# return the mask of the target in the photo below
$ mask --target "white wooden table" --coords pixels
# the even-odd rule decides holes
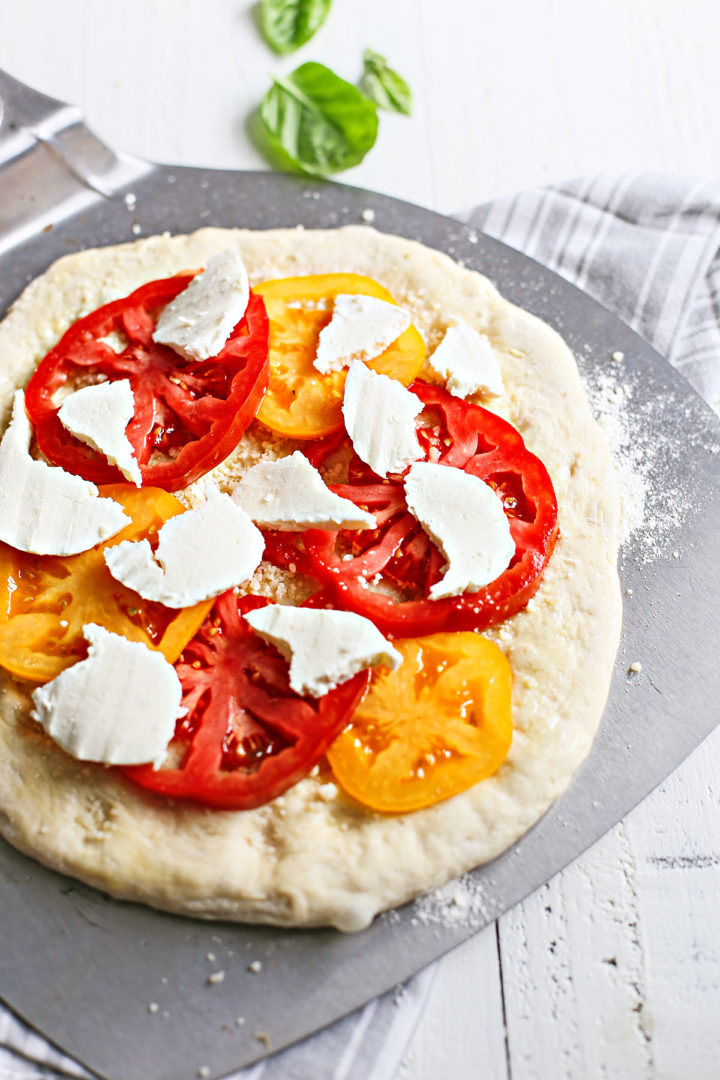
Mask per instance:
[[[113,146],[161,161],[245,169],[265,166],[246,135],[245,120],[269,84],[269,73],[288,71],[307,58],[321,60],[354,82],[366,45],[386,55],[414,87],[416,106],[412,120],[383,114],[378,143],[366,161],[343,179],[448,213],[526,187],[578,174],[643,168],[711,176],[717,171],[720,87],[720,20],[710,0],[507,0],[502,4],[457,0],[334,0],[332,16],[317,38],[293,57],[278,60],[260,41],[247,0],[123,0],[123,4],[73,0],[0,0],[0,66],[44,92],[81,106],[94,129]],[[538,893],[442,961],[429,1004],[401,1069],[402,1080],[536,1080],[594,1077],[714,1080],[720,1072],[720,782],[716,766],[720,735],[710,738],[656,793],[575,864]]]

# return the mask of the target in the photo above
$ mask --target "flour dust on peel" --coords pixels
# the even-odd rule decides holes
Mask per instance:
[[[292,926],[333,925],[348,931],[365,927],[376,913],[436,888],[500,853],[535,822],[564,789],[589,750],[605,702],[620,630],[621,608],[616,566],[619,509],[611,459],[590,412],[573,358],[560,338],[539,320],[502,299],[489,281],[424,246],[362,227],[326,231],[280,230],[265,232],[205,229],[190,236],[160,237],[64,257],[28,287],[0,327],[0,425],[7,424],[14,389],[25,386],[38,362],[76,319],[150,281],[203,266],[211,255],[234,247],[241,253],[253,284],[274,278],[320,273],[353,272],[376,278],[409,313],[431,352],[451,324],[465,323],[490,340],[499,361],[506,393],[491,405],[522,432],[528,448],[548,466],[558,496],[560,537],[539,591],[525,610],[487,634],[507,654],[513,669],[514,738],[509,756],[495,775],[446,802],[406,815],[386,816],[363,809],[345,797],[324,765],[276,800],[253,811],[216,811],[151,797],[111,770],[78,762],[63,753],[30,718],[29,689],[0,676],[0,832],[14,845],[48,865],[119,897],[190,915]],[[209,475],[221,490],[228,491],[251,465],[291,453],[299,444],[276,437],[255,422],[235,452]],[[262,563],[247,589],[296,603],[309,593],[307,582]],[[187,505],[200,505],[205,479],[180,494]],[[422,376],[437,382],[429,367]]]

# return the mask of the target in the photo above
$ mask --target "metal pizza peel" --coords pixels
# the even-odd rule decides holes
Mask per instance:
[[[267,173],[245,173],[156,165],[110,151],[86,128],[79,110],[39,94],[0,71],[0,232],[0,315],[31,280],[62,254],[163,232],[185,233],[204,225],[262,228],[279,226],[334,227],[363,221],[363,210],[373,210],[375,228],[425,242],[491,277],[505,296],[554,325],[572,348],[586,382],[592,383],[615,350],[624,352],[623,375],[636,388],[629,407],[638,445],[663,445],[649,464],[655,522],[652,559],[643,535],[636,535],[624,549],[621,567],[625,604],[623,636],[607,708],[593,750],[564,795],[530,831],[499,858],[469,875],[483,908],[464,926],[419,918],[414,903],[377,920],[362,934],[344,935],[331,930],[293,931],[195,921],[120,902],[45,869],[0,841],[0,996],[12,1010],[59,1047],[107,1080],[191,1080],[203,1064],[214,1079],[301,1039],[393,987],[506,911],[583,852],[656,786],[707,736],[720,718],[720,673],[716,643],[720,636],[720,576],[716,567],[720,526],[720,424],[682,378],[635,333],[574,286],[507,246],[424,209],[360,189]],[[212,970],[223,970],[223,982],[207,983]],[[641,659],[642,672],[628,670]]]

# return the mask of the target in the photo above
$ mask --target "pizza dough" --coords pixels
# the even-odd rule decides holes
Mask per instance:
[[[498,355],[507,392],[490,406],[520,429],[528,446],[547,465],[557,492],[561,534],[539,592],[524,611],[487,634],[508,654],[513,670],[514,739],[508,758],[495,775],[450,800],[412,814],[389,816],[364,810],[345,797],[323,766],[270,804],[249,812],[218,811],[156,799],[102,766],[79,763],[62,752],[29,717],[29,690],[0,672],[0,831],[11,843],[46,864],[116,896],[191,915],[293,926],[333,925],[343,930],[360,930],[378,911],[402,903],[499,854],[530,827],[562,792],[588,752],[604,706],[619,635],[621,608],[616,563],[619,508],[610,456],[591,415],[573,359],[561,339],[541,321],[503,300],[488,280],[424,246],[361,226],[331,231],[277,230],[266,232],[206,229],[186,237],[160,237],[64,257],[28,287],[0,327],[0,426],[7,423],[13,390],[26,384],[38,362],[73,321],[150,280],[201,267],[216,252],[237,247],[249,270],[251,282],[313,273],[354,272],[376,278],[409,310],[432,351],[450,324],[461,320],[489,337]],[[251,464],[294,447],[254,424],[238,450],[210,475],[225,489]],[[263,564],[251,585],[280,599],[293,595],[293,581]]]

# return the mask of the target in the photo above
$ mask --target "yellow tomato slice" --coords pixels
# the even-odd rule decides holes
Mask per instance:
[[[329,274],[273,280],[253,287],[253,291],[263,297],[270,323],[269,344],[270,374],[269,385],[257,415],[258,420],[279,434],[300,439],[317,438],[339,429],[343,424],[341,408],[347,371],[322,374],[314,366],[319,334],[331,319],[334,298],[340,294],[363,294],[394,303],[392,295],[382,285],[367,277],[354,274]],[[409,385],[422,368],[426,353],[424,341],[415,327],[411,326],[379,356],[368,363],[369,367]]]
[[[510,665],[501,650],[487,639],[469,631],[398,640],[393,643],[405,659],[396,671],[379,672],[344,732],[335,740],[327,755],[333,774],[344,790],[359,802],[375,810],[391,813],[409,812],[432,805],[469,788],[496,771],[508,753],[512,737]]]
[[[168,660],[174,662],[199,628],[213,603],[212,599],[179,611],[146,600],[114,579],[109,572],[103,558],[103,550],[122,541],[151,537],[165,521],[186,509],[172,494],[157,488],[136,489],[122,484],[100,487],[100,493],[121,503],[133,522],[109,540],[81,554],[66,557],[42,556],[21,552],[0,541],[0,665],[17,677],[46,683],[87,653],[82,627],[90,621],[163,653]]]

